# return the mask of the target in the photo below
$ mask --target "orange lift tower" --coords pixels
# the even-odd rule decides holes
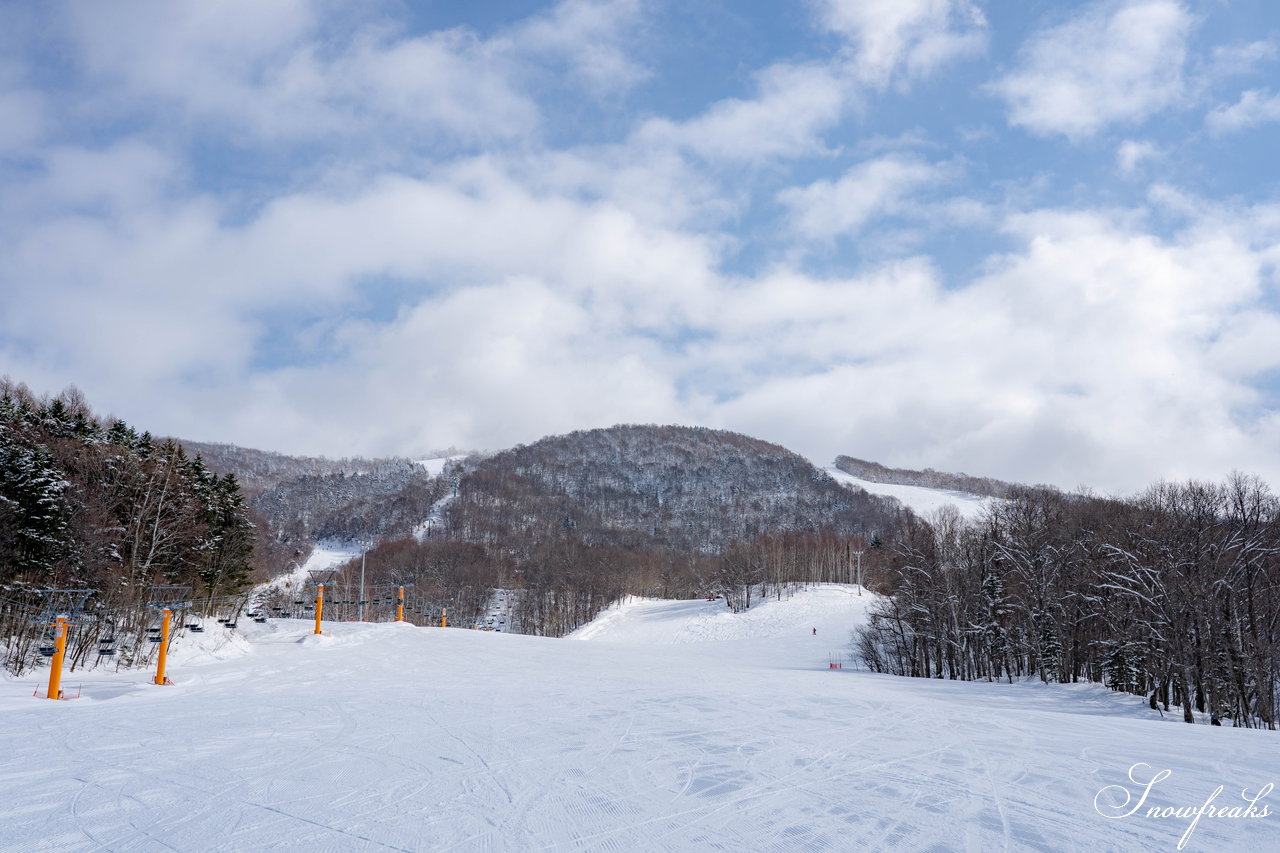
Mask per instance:
[[[52,645],[45,645],[40,648],[41,653],[46,654],[52,658],[46,698],[57,700],[62,698],[61,679],[69,627],[78,622],[84,611],[84,603],[95,590],[87,589],[47,589],[39,591],[45,602],[45,607],[36,619],[37,623],[45,626],[46,630],[52,632]]]
[[[167,652],[170,640],[170,631],[172,615],[175,611],[183,611],[190,607],[191,586],[152,586],[150,590],[151,597],[149,607],[162,613],[158,636],[153,634],[151,641],[159,643],[157,667],[154,683],[160,686],[170,685],[174,683],[168,679],[166,674]]]
[[[316,588],[315,602],[315,624],[313,634],[322,635],[321,623],[322,619],[325,587],[332,584],[337,571],[330,569],[309,570],[307,584]]]

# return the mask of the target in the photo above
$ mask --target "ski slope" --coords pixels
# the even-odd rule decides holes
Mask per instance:
[[[311,571],[334,569],[361,555],[360,545],[356,543],[326,540],[315,544],[307,559],[302,564],[295,564],[293,571],[274,578],[256,589],[252,598],[257,598],[277,591],[296,590],[306,587]]]
[[[1172,771],[1149,795],[1158,805],[1198,805],[1222,784],[1221,804],[1277,779],[1280,733],[1185,725],[1156,717],[1137,700],[1095,688],[900,679],[827,666],[870,599],[847,587],[821,587],[732,616],[719,602],[627,601],[566,640],[390,624],[326,623],[326,636],[314,636],[305,621],[244,622],[234,641],[208,633],[170,665],[171,687],[151,686],[145,672],[68,674],[63,686],[83,685],[83,698],[59,703],[31,698],[39,676],[0,682],[0,851],[570,851],[1107,851],[1174,850],[1188,819],[1104,818],[1093,806],[1102,789],[1127,783],[1128,768],[1141,762]],[[1187,851],[1280,850],[1280,817],[1202,820],[1186,844]]]
[[[858,478],[833,466],[823,469],[837,482],[858,488],[874,494],[895,499],[919,515],[926,516],[945,506],[952,506],[967,520],[976,520],[995,499],[956,491],[914,486],[881,483]]]
[[[466,454],[415,460],[415,464],[421,465],[430,477],[439,477],[449,465],[467,458]]]
[[[447,507],[456,497],[456,492],[451,490],[435,502],[429,510],[426,517],[415,526],[413,533],[416,540],[421,542],[428,538],[434,528],[443,525],[444,512]],[[430,459],[417,460],[416,464],[421,465],[430,477],[440,477],[449,466],[468,457],[464,454]]]

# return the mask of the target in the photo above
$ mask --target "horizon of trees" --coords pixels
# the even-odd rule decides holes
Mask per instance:
[[[1280,695],[1280,502],[1260,478],[1237,473],[1222,483],[1158,483],[1131,500],[1107,499],[1024,487],[995,503],[980,521],[967,523],[955,512],[941,512],[927,521],[906,518],[894,546],[896,555],[880,588],[886,596],[855,636],[859,654],[871,670],[901,675],[969,680],[1036,678],[1046,682],[1093,682],[1147,698],[1152,709],[1179,706],[1186,723],[1206,714],[1211,723],[1277,728]]]

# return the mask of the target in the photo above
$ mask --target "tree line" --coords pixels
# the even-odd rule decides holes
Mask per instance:
[[[179,444],[140,432],[122,420],[97,418],[74,387],[53,398],[38,398],[25,387],[3,379],[0,383],[0,638],[6,665],[15,672],[32,664],[32,651],[46,628],[38,620],[48,601],[41,590],[75,588],[94,590],[85,604],[85,619],[101,623],[96,629],[75,632],[69,660],[83,659],[82,647],[102,632],[141,635],[152,616],[147,609],[152,586],[189,586],[194,597],[211,605],[244,590],[255,577],[255,530],[234,475],[219,476],[210,471],[199,457],[190,458]]]
[[[966,524],[955,511],[938,513],[928,522],[905,518],[881,583],[886,596],[855,639],[863,660],[874,671],[921,677],[994,680],[1033,677],[1049,682],[1093,682],[1146,697],[1153,710],[1179,706],[1183,719],[1276,728],[1280,679],[1280,501],[1259,478],[1236,473],[1223,483],[1158,483],[1134,499],[1105,499],[1041,489],[1017,489],[992,506],[981,521]]]

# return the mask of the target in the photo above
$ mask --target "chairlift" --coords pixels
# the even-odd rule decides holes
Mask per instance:
[[[163,637],[157,635],[148,637],[148,640],[153,643],[160,643],[163,641]]]
[[[114,656],[115,652],[115,648],[108,648],[104,647],[99,649],[98,652],[98,657],[110,657]]]
[[[50,646],[41,646],[38,650],[40,655],[47,657],[53,657],[56,653],[56,647]]]
[[[233,621],[226,622],[226,627],[230,629],[234,629],[237,627],[237,623]]]
[[[100,638],[98,642],[102,645],[112,645],[116,642],[114,636],[107,636],[109,637]]]
[[[261,624],[267,622],[267,616],[258,616],[253,618],[253,622]]]

